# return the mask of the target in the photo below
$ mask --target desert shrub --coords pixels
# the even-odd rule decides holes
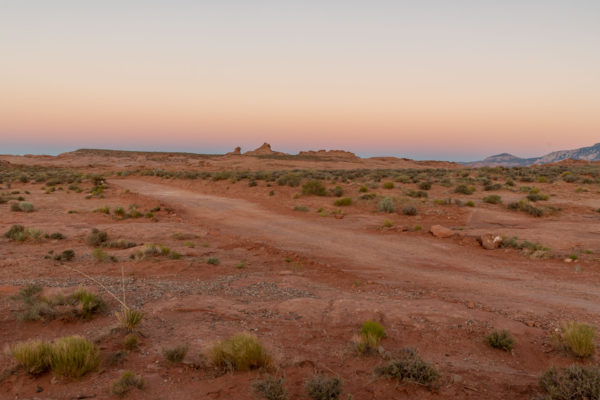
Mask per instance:
[[[293,209],[294,211],[307,212],[309,211],[309,208],[305,206],[295,206]]]
[[[322,182],[318,180],[313,179],[308,181],[303,185],[302,186],[302,194],[305,195],[310,195],[325,196],[327,193],[326,189]]]
[[[116,317],[121,326],[131,332],[133,332],[137,326],[141,323],[144,317],[144,313],[142,311],[128,307],[122,306],[121,310],[115,314]]]
[[[62,377],[78,378],[95,369],[98,365],[100,361],[99,352],[98,348],[91,342],[79,336],[71,336],[58,339],[51,345],[50,360],[50,365],[52,372]]]
[[[385,329],[380,323],[373,321],[366,321],[362,326],[361,330],[361,334],[359,338],[356,342],[356,350],[360,353],[366,354],[375,351],[378,347],[382,338],[386,336]]]
[[[103,231],[99,231],[98,229],[94,228],[93,228],[89,235],[86,238],[86,244],[96,247],[100,246],[108,240],[108,236],[107,232]]]
[[[104,262],[110,259],[110,255],[100,248],[97,248],[92,251],[92,256],[96,262]]]
[[[55,240],[64,240],[65,238],[66,237],[62,234],[63,233],[55,232],[48,235],[46,236],[50,239]]]
[[[123,218],[127,215],[126,212],[126,211],[122,206],[118,206],[114,208],[113,213],[114,215],[118,217]]]
[[[90,319],[96,314],[100,313],[106,310],[107,305],[104,300],[98,295],[83,288],[79,288],[73,293],[69,297],[69,299],[77,304],[78,306],[77,312],[80,317],[84,319]]]
[[[282,186],[286,185],[292,187],[297,187],[301,184],[302,176],[299,174],[291,173],[287,173],[279,178],[277,181],[278,185]]]
[[[187,344],[183,344],[170,348],[164,348],[162,351],[163,357],[167,360],[172,363],[181,363],[187,354],[189,347]]]
[[[462,184],[457,186],[456,187],[454,191],[455,193],[459,193],[467,195],[473,194],[475,190],[475,188],[467,186],[467,185]]]
[[[138,346],[139,340],[136,334],[128,334],[124,339],[123,344],[125,348],[125,349],[132,350],[136,349]]]
[[[386,365],[376,368],[375,373],[379,376],[384,376],[395,379],[403,383],[416,383],[433,389],[441,376],[435,367],[421,359],[417,352],[412,349],[405,348],[400,351],[400,356]]]
[[[329,191],[332,196],[339,197],[343,196],[344,192],[343,188],[340,186],[335,186],[334,188],[330,189],[329,190]]]
[[[360,186],[359,191],[360,193],[364,193],[368,192],[368,187],[363,185],[364,186]]]
[[[26,228],[22,225],[12,225],[10,229],[3,236],[11,240],[19,240],[19,239],[23,234]]]
[[[94,212],[99,213],[110,214],[110,210],[109,206],[105,206],[98,208],[94,210]]]
[[[512,202],[507,205],[507,208],[511,210],[518,210],[523,211],[535,217],[540,217],[544,215],[544,210],[540,208],[534,206],[527,201],[522,200],[518,202]]]
[[[395,212],[396,208],[395,202],[393,198],[389,197],[386,197],[381,200],[380,201],[378,205],[380,211],[388,213],[392,213]]]
[[[583,358],[591,356],[595,350],[594,340],[596,329],[588,324],[575,322],[576,321],[570,321],[568,322],[561,323],[561,335],[560,340],[575,356]]]
[[[305,391],[311,400],[336,400],[340,398],[342,391],[342,380],[337,377],[331,377],[324,374],[316,374],[305,383]]]
[[[542,389],[548,395],[543,398],[546,400],[591,400],[599,398],[600,388],[600,368],[596,366],[575,365],[575,364],[568,367],[560,369],[553,367],[544,373],[540,378],[539,383]]]
[[[486,338],[489,345],[494,348],[499,349],[506,351],[512,350],[515,341],[511,334],[508,330],[495,330],[488,334]]]
[[[11,211],[20,212],[25,212],[29,213],[34,211],[34,207],[32,203],[27,202],[23,201],[19,201],[21,202],[11,204]]]
[[[407,206],[402,208],[402,214],[409,216],[412,216],[417,215],[418,211],[417,211],[416,207],[412,206]]]
[[[423,191],[417,191],[411,190],[407,193],[407,196],[411,197],[420,198],[428,198],[428,196],[427,192]]]
[[[390,228],[394,226],[394,222],[390,220],[386,219],[382,224],[382,228]]]
[[[10,240],[23,242],[29,240],[37,241],[41,239],[44,233],[41,230],[32,228],[26,228],[21,225],[14,225],[3,235]]]
[[[527,199],[530,201],[534,202],[541,201],[545,201],[549,199],[548,195],[541,194],[532,192],[527,195]]]
[[[37,375],[46,372],[49,368],[49,364],[51,347],[47,342],[38,340],[29,340],[29,341],[18,343],[10,348],[10,353],[16,360],[20,366],[24,368],[26,372],[33,375]]]
[[[173,234],[172,233],[172,237],[177,240],[187,240],[196,239],[197,237],[197,235],[190,233],[185,233],[177,232]]]
[[[352,198],[346,197],[345,198],[341,198],[334,201],[334,205],[337,206],[350,206],[352,203]]]
[[[60,261],[62,260],[67,261],[71,261],[75,256],[75,254],[73,250],[69,249],[62,251],[61,254],[56,256],[55,259],[55,260]]]
[[[383,188],[386,189],[393,189],[394,187],[394,183],[392,182],[386,182],[383,184]]]
[[[483,198],[483,201],[490,204],[498,204],[502,203],[501,197],[498,195],[491,195]]]
[[[465,206],[470,207],[475,207],[475,203],[472,201],[467,201],[465,204]]]
[[[432,186],[431,182],[425,181],[426,182],[421,182],[418,186],[419,189],[424,190],[430,190]]]
[[[137,245],[137,243],[124,240],[125,239],[120,239],[116,241],[104,242],[100,245],[103,247],[109,248],[126,249],[134,247],[138,246]]]
[[[212,257],[207,259],[207,264],[214,265],[218,265],[220,264],[220,260],[219,259],[215,257]]]
[[[124,371],[120,378],[114,382],[111,387],[111,394],[118,396],[123,396],[129,392],[132,388],[143,389],[145,382],[142,376],[137,375],[132,371]]]
[[[10,298],[21,303],[22,303],[20,309],[14,312],[17,319],[21,321],[30,321],[52,319],[55,315],[55,311],[50,300],[41,295],[43,289],[41,286],[34,284],[29,284],[23,288],[15,295]]]
[[[485,186],[484,184],[484,189],[485,191],[489,191],[500,190],[502,187],[502,185],[498,183],[494,184],[488,183]]]
[[[264,379],[255,381],[252,386],[256,394],[261,397],[267,400],[287,400],[288,398],[287,392],[285,389],[283,379],[280,378],[278,379],[267,375]]]
[[[260,341],[256,336],[249,334],[241,333],[235,335],[229,339],[219,341],[213,344],[209,351],[209,356],[211,361],[214,366],[220,369],[232,371],[246,371],[270,366],[272,361],[271,357]]]
[[[366,193],[368,194],[364,194],[361,196],[360,197],[361,200],[372,200],[376,198],[378,196],[374,193]]]

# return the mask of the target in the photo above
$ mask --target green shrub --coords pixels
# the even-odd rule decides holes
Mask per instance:
[[[126,216],[126,212],[124,208],[122,206],[118,206],[114,208],[113,212],[115,216],[123,218]]]
[[[282,378],[277,379],[267,375],[264,379],[255,381],[252,386],[256,394],[261,397],[267,400],[287,400],[288,398],[287,392],[284,387],[283,380]]]
[[[395,202],[393,198],[389,197],[386,197],[381,200],[380,201],[378,205],[380,211],[388,213],[392,213],[395,212],[396,208]]]
[[[393,189],[394,187],[394,182],[386,182],[383,184],[383,188],[386,189]]]
[[[343,188],[340,186],[336,186],[336,187],[329,190],[332,196],[339,197],[343,196],[344,192]]]
[[[34,211],[34,207],[32,203],[27,202],[23,201],[19,201],[21,202],[11,204],[11,211],[20,212],[25,212],[29,213]]]
[[[402,208],[402,214],[409,216],[413,216],[417,215],[418,211],[417,211],[416,207],[412,206],[407,206]]]
[[[575,356],[582,358],[591,356],[595,350],[594,340],[596,329],[593,327],[584,323],[580,323],[573,321],[561,323],[561,340]]]
[[[487,203],[494,204],[498,204],[502,203],[501,197],[498,195],[491,195],[483,198],[483,201]]]
[[[187,354],[189,347],[186,343],[182,345],[178,345],[174,347],[170,348],[163,348],[162,353],[165,359],[172,363],[181,363]]]
[[[51,345],[50,360],[50,366],[52,371],[57,375],[70,378],[78,378],[97,368],[100,362],[99,351],[93,343],[79,336],[71,336],[58,339]]]
[[[4,237],[8,238],[10,240],[19,240],[19,239],[23,234],[26,228],[22,225],[12,225],[10,229],[4,234]]]
[[[144,317],[144,313],[139,310],[128,307],[123,306],[119,312],[115,313],[115,315],[121,326],[131,332],[133,332],[138,325],[140,324]]]
[[[111,394],[118,396],[123,396],[129,392],[132,388],[143,389],[145,382],[141,376],[137,375],[132,371],[125,371],[118,380],[114,381],[111,387]]]
[[[303,186],[302,184],[302,194],[305,195],[310,195],[325,196],[327,193],[325,186],[323,185],[321,181],[312,179],[314,180],[312,180],[307,181]]]
[[[549,199],[548,195],[541,194],[531,192],[533,193],[528,194],[527,197],[528,200],[533,202],[542,201],[546,201]]]
[[[368,187],[363,185],[364,186],[360,186],[359,191],[360,193],[364,193],[368,192]]]
[[[348,197],[344,197],[346,198],[342,198],[335,200],[334,205],[337,206],[350,206],[352,203],[352,199]]]
[[[104,262],[110,259],[110,255],[100,248],[97,248],[92,251],[92,256],[96,262]]]
[[[11,299],[22,303],[20,309],[14,312],[17,319],[21,321],[48,320],[54,318],[56,313],[50,300],[42,296],[42,287],[36,284],[29,284],[20,290],[19,293],[11,297]]]
[[[475,203],[472,201],[467,201],[465,204],[465,206],[470,207],[475,207]]]
[[[378,347],[382,338],[386,336],[385,329],[380,323],[373,321],[367,321],[362,325],[360,338],[356,341],[356,350],[360,353],[367,354],[377,350]]]
[[[270,366],[272,361],[271,357],[257,337],[250,334],[241,333],[235,335],[229,339],[219,341],[213,344],[210,349],[209,356],[211,361],[214,366],[220,369],[234,371],[246,371]]]
[[[94,228],[93,228],[89,235],[86,238],[86,243],[91,246],[97,247],[101,245],[108,240],[108,236],[107,232],[103,231],[99,231],[98,229]]]
[[[292,173],[287,173],[279,178],[277,181],[278,185],[282,186],[286,185],[292,187],[296,187],[300,185],[302,178],[302,176],[298,174]]]
[[[407,194],[407,196],[411,197],[420,198],[428,198],[428,196],[427,192],[423,191],[418,191],[410,190]]]
[[[342,382],[340,378],[336,377],[332,377],[322,374],[316,374],[305,383],[305,391],[311,400],[336,400],[340,398],[342,391]]]
[[[10,348],[10,353],[16,360],[20,366],[24,368],[26,372],[33,375],[37,375],[46,372],[49,368],[51,346],[47,342],[38,340],[29,340],[29,341],[18,343]]]
[[[69,296],[70,300],[74,301],[79,307],[77,312],[80,317],[84,319],[91,319],[94,315],[106,310],[107,306],[103,299],[98,295],[92,292],[87,291],[85,288],[79,288],[73,293]]]
[[[546,400],[594,400],[599,398],[600,388],[600,368],[596,366],[575,365],[575,364],[568,367],[560,369],[553,367],[544,373],[540,378],[539,383],[542,389],[548,395],[543,398]]]
[[[136,349],[138,346],[139,339],[138,339],[137,335],[133,334],[128,334],[125,338],[123,342],[125,349],[132,350]]]
[[[418,186],[419,189],[424,190],[430,190],[432,186],[431,182],[427,182],[427,181],[425,182],[421,182]]]
[[[374,370],[377,376],[384,376],[395,379],[402,383],[416,383],[433,389],[440,377],[440,375],[436,368],[421,359],[416,350],[405,348],[401,349],[399,357],[393,360],[385,366],[378,367]]]
[[[515,343],[514,339],[508,330],[495,330],[488,334],[486,338],[489,345],[494,348],[499,349],[506,351],[511,351]]]
[[[293,209],[294,211],[307,212],[309,211],[309,208],[305,206],[295,206]]]
[[[218,265],[220,264],[220,260],[219,259],[215,257],[212,257],[207,259],[207,264],[214,265]]]
[[[461,184],[456,187],[454,191],[455,193],[459,193],[467,195],[473,194],[476,188],[467,186],[468,185]]]

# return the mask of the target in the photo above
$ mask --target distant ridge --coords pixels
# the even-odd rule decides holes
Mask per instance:
[[[574,160],[595,161],[600,161],[600,142],[592,146],[569,150],[556,151],[540,157],[530,158],[521,158],[508,153],[504,153],[488,157],[484,160],[464,163],[462,164],[474,167],[491,166],[501,166],[505,167],[524,166],[539,165],[558,162],[570,159]]]

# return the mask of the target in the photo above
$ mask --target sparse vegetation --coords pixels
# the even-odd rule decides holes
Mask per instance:
[[[144,313],[141,311],[130,307],[122,306],[120,311],[114,314],[121,325],[121,326],[131,332],[133,332],[136,328],[142,321],[144,317]]]
[[[327,192],[325,187],[321,181],[313,179],[308,181],[303,185],[302,186],[302,194],[305,195],[309,195],[326,196]]]
[[[98,229],[94,228],[93,228],[89,235],[86,238],[86,242],[89,246],[98,247],[100,246],[108,240],[108,236],[107,232],[103,231],[99,231]]]
[[[287,392],[284,386],[284,382],[282,378],[275,378],[268,375],[261,380],[256,380],[252,386],[256,394],[261,397],[267,400],[288,400]]]
[[[29,213],[34,211],[35,209],[32,203],[27,202],[23,201],[19,201],[21,202],[11,204],[11,211],[18,212],[24,212]]]
[[[384,197],[379,203],[379,211],[388,213],[392,213],[395,212],[396,208],[395,202],[393,198],[389,197]]]
[[[334,205],[339,207],[340,206],[348,206],[352,205],[352,199],[348,197],[344,197],[346,198],[341,198],[334,201]]]
[[[188,344],[182,344],[173,347],[167,348],[163,348],[162,353],[165,359],[172,363],[181,363],[184,359],[188,352],[189,348]]]
[[[207,264],[214,265],[216,265],[215,266],[220,264],[220,260],[219,259],[215,257],[212,257],[207,259]]]
[[[124,371],[119,379],[114,382],[111,387],[111,394],[118,396],[123,396],[128,393],[131,389],[135,388],[139,389],[143,389],[145,382],[141,376],[137,375],[132,371]]]
[[[591,400],[599,398],[600,390],[600,368],[596,366],[590,366],[574,364],[568,367],[560,369],[553,367],[544,373],[540,378],[539,383],[542,390],[546,393],[542,400]]]
[[[409,216],[413,216],[417,215],[418,211],[416,207],[412,206],[407,206],[402,208],[402,214]]]
[[[311,400],[336,400],[340,398],[342,391],[342,380],[337,377],[333,377],[323,374],[316,374],[305,382],[305,391]]]
[[[21,367],[28,373],[34,375],[38,375],[47,371],[50,366],[50,360],[51,346],[47,342],[39,340],[29,340],[29,341],[18,343],[14,345],[10,348],[10,353],[16,360]]]
[[[245,371],[267,367],[271,365],[272,360],[270,355],[256,336],[244,333],[234,335],[231,339],[216,341],[209,350],[209,357],[213,365],[219,369],[231,371]]]
[[[470,195],[474,193],[476,188],[467,186],[468,185],[460,184],[462,185],[458,185],[453,192],[467,195]]]
[[[500,196],[498,195],[491,195],[483,198],[483,201],[490,204],[501,204],[502,202],[502,200]]]
[[[504,330],[495,330],[488,334],[486,339],[488,343],[491,347],[505,351],[511,351],[514,345],[515,340],[511,334],[508,330],[502,329]]]
[[[402,383],[415,383],[430,388],[435,388],[440,376],[436,368],[430,364],[422,360],[416,351],[412,349],[405,348],[400,351],[400,355],[386,365],[376,368],[375,371],[376,375],[383,376],[395,379]]]
[[[91,342],[79,336],[71,336],[58,339],[51,345],[50,362],[50,367],[53,373],[59,376],[71,378],[78,378],[97,368],[100,362],[99,351],[97,347]]]

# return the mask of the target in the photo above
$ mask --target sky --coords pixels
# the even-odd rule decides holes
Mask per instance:
[[[301,0],[271,1],[105,0],[101,1],[61,0],[0,0],[0,154],[56,154],[81,148],[101,148],[222,153],[240,145],[245,152],[268,141],[275,150],[295,153],[301,150],[345,149],[366,157],[379,155],[460,161],[474,160],[505,151],[523,157],[538,156],[557,150],[588,146],[600,141],[600,0],[394,0]]]

